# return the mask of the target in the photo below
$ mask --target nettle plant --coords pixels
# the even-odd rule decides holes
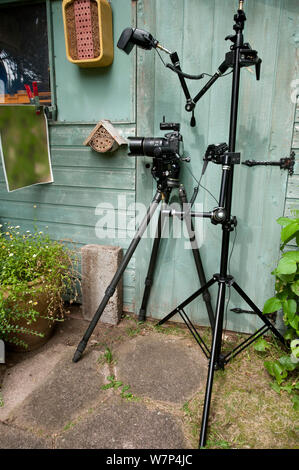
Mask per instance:
[[[50,321],[58,321],[63,319],[65,311],[64,306],[65,293],[71,293],[71,301],[75,300],[77,293],[77,285],[76,258],[73,250],[68,249],[64,244],[51,240],[49,236],[41,231],[37,231],[32,233],[28,230],[22,233],[19,226],[5,224],[0,226],[0,339],[26,347],[23,341],[17,338],[17,333],[25,333],[39,336],[43,335],[35,331],[34,323],[41,314],[38,310],[38,304],[42,293],[46,293],[47,307],[42,316]],[[22,326],[17,324],[22,321]]]
[[[299,388],[299,384],[295,377],[295,372],[299,367],[299,314],[298,307],[299,285],[299,222],[298,213],[294,218],[281,217],[276,221],[282,226],[281,235],[281,248],[282,254],[277,266],[272,273],[276,277],[275,288],[275,296],[267,300],[264,306],[263,313],[267,314],[276,312],[282,309],[283,315],[283,320],[286,327],[285,337],[289,349],[289,354],[285,355],[274,361],[265,361],[265,366],[270,375],[274,377],[276,381],[272,385],[276,391],[285,390],[291,394],[295,409],[299,409],[299,397],[296,392]],[[288,245],[293,245],[294,249],[289,250],[285,248]],[[288,378],[292,380],[286,383]]]

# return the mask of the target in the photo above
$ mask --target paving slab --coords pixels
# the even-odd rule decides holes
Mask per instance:
[[[0,423],[0,449],[43,449],[52,448],[52,442],[49,440],[47,441],[28,432]]]
[[[92,414],[67,431],[60,435],[56,441],[55,448],[62,449],[179,449],[188,448],[178,419],[169,413],[158,409],[150,409],[144,403],[136,402],[129,402],[124,399],[116,397],[103,404]]]
[[[188,399],[205,383],[206,375],[207,362],[200,349],[197,344],[178,336],[168,336],[159,333],[146,336],[139,336],[123,344],[116,350],[115,355],[117,360],[116,371],[116,377],[124,383],[130,385],[130,391],[135,395],[161,401],[182,404]]]
[[[1,393],[4,405],[0,409],[0,421],[6,420],[13,409],[23,402],[36,388],[46,380],[49,374],[57,364],[62,356],[65,352],[65,348],[61,345],[57,344],[49,350],[48,347],[43,348],[41,352],[37,355],[32,355],[13,367],[6,367],[2,380]]]
[[[24,429],[35,429],[47,433],[56,432],[63,429],[70,422],[91,407],[98,404],[105,398],[105,394],[101,387],[104,383],[104,379],[109,373],[105,366],[99,367],[97,360],[100,354],[95,351],[88,351],[77,364],[72,362],[73,352],[73,348],[68,348],[72,350],[67,351],[48,376],[42,385],[33,391],[18,407],[14,408],[9,417],[8,422],[12,422]]]

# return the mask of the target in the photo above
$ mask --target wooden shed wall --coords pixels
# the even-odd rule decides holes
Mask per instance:
[[[38,228],[49,232],[54,239],[73,240],[79,247],[88,243],[114,244],[127,248],[134,230],[126,230],[126,221],[133,217],[134,211],[118,208],[118,196],[125,197],[127,206],[136,201],[148,205],[154,189],[146,158],[136,160],[127,156],[127,150],[123,149],[110,156],[99,155],[81,144],[100,119],[111,119],[122,135],[160,135],[159,122],[165,113],[167,120],[181,121],[187,154],[192,156],[191,170],[198,176],[201,170],[203,152],[208,144],[227,140],[230,87],[228,77],[214,87],[197,108],[197,127],[191,130],[176,76],[163,68],[154,51],[135,50],[129,57],[115,47],[123,28],[135,24],[153,33],[167,47],[179,51],[184,69],[191,73],[215,71],[229,47],[224,36],[232,33],[233,15],[237,2],[233,0],[113,0],[115,63],[107,69],[80,69],[66,60],[60,0],[47,0],[50,30],[50,63],[52,67],[52,84],[58,110],[58,120],[49,126],[54,183],[7,193],[2,171],[0,175],[1,220],[21,225],[24,230]],[[238,148],[242,153],[242,158],[267,159],[277,160],[288,155],[292,144],[299,156],[299,111],[294,122],[295,105],[290,102],[290,83],[298,76],[299,6],[297,0],[251,0],[248,4],[248,19],[245,32],[246,38],[261,54],[263,61],[261,82],[257,84],[252,74],[242,70]],[[239,218],[238,236],[231,267],[245,289],[260,307],[275,288],[270,273],[279,255],[279,228],[274,220],[298,204],[298,164],[292,179],[276,168],[247,169],[241,166],[236,173],[233,213]],[[149,311],[152,316],[159,318],[198,286],[190,250],[182,252],[180,242],[168,242],[163,249]],[[138,311],[151,247],[151,239],[142,241],[137,257],[133,258],[124,276],[124,293],[125,309]],[[218,270],[221,230],[205,223],[202,251],[207,277]],[[99,219],[96,207],[102,202],[111,203],[118,214],[111,211],[110,229],[115,224],[121,229],[113,240],[97,238],[95,228]],[[257,326],[250,316],[229,314],[227,326],[238,331],[251,331]],[[211,168],[204,184],[218,196],[219,169]],[[207,317],[201,300],[191,313],[193,321],[207,325]],[[199,199],[208,210],[214,205],[207,193],[201,192]],[[189,194],[194,182],[188,171],[184,170],[183,175]],[[191,84],[192,94],[196,94],[201,84]],[[232,306],[246,307],[232,296]]]

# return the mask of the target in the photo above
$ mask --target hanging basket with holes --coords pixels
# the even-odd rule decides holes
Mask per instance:
[[[111,152],[115,151],[119,146],[123,145],[127,145],[127,141],[122,137],[120,136],[118,132],[113,126],[109,120],[101,120],[96,126],[88,137],[84,142],[84,145],[89,146],[94,150],[101,153]]]
[[[102,67],[111,65],[113,61],[113,42],[112,11],[108,0],[63,0],[62,6],[66,49],[66,54],[69,61],[82,67]]]

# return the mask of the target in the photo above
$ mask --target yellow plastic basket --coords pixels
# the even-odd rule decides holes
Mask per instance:
[[[81,67],[105,67],[111,65],[113,61],[113,38],[112,11],[108,0],[63,0],[62,6],[67,60]]]

